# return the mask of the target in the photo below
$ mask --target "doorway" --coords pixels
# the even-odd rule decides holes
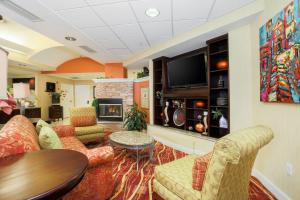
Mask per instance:
[[[89,106],[93,98],[93,94],[92,89],[93,91],[93,86],[91,85],[75,85],[75,107],[80,107]]]
[[[71,84],[66,84],[62,83],[61,86],[61,90],[64,91],[63,95],[61,97],[61,106],[63,106],[64,119],[65,118],[69,118],[70,116],[70,110],[73,106],[74,108],[74,92],[73,85]]]

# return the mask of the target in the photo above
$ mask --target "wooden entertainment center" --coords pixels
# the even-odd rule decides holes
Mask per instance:
[[[207,119],[208,127],[206,135],[210,137],[219,138],[229,133],[230,121],[229,83],[229,66],[228,35],[224,35],[207,41],[207,47],[183,54],[172,58],[164,57],[157,58],[153,60],[153,76],[154,117],[154,124],[162,126],[164,125],[163,116],[163,111],[167,102],[169,102],[168,113],[169,121],[168,125],[171,127],[194,132],[194,134],[202,134],[195,129],[195,126],[201,121],[203,125],[203,119],[204,112],[208,113]],[[169,88],[168,71],[167,63],[171,61],[199,54],[201,52],[205,52],[207,56],[207,84],[204,86],[177,88]],[[179,126],[174,123],[173,118],[173,114],[179,107],[185,114],[183,125]],[[219,125],[219,119],[213,119],[213,113],[216,109],[220,111],[226,119],[228,124],[228,128],[221,128]],[[224,62],[228,65],[224,67],[220,66]],[[197,106],[202,101],[201,107]],[[203,118],[199,121],[199,115]]]

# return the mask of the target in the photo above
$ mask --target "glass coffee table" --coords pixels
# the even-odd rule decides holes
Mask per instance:
[[[119,147],[131,150],[135,150],[136,151],[137,169],[138,171],[139,167],[139,160],[145,157],[149,157],[150,161],[152,161],[154,145],[154,140],[152,137],[145,133],[136,131],[121,131],[113,133],[109,136],[109,140],[110,144],[114,147]],[[149,153],[140,155],[140,151],[145,149],[149,149]]]

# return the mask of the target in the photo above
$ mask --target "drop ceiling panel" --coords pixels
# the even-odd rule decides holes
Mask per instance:
[[[130,3],[138,19],[138,21],[142,22],[153,21],[170,21],[171,19],[171,0],[141,0],[137,1],[131,1]],[[158,9],[160,13],[158,17],[152,18],[146,15],[145,13],[148,8],[156,8]]]
[[[100,44],[103,48],[107,49],[112,48],[125,48],[125,47],[122,43],[111,30],[107,27],[96,27],[92,28],[85,28],[81,30],[91,38]]]
[[[136,52],[144,49],[149,47],[145,38],[140,28],[137,24],[127,24],[125,25],[120,25],[111,27],[112,29],[118,36],[127,46],[132,52]]]
[[[188,32],[197,27],[206,22],[206,20],[200,20],[202,19],[198,20],[200,19],[196,20],[184,20],[174,21],[173,24],[174,30],[174,34],[175,36],[183,33]]]
[[[82,7],[87,6],[87,2],[86,4],[85,0],[52,0],[38,0],[38,2],[39,2],[54,10],[60,10],[74,8]]]
[[[175,20],[194,19],[199,18],[203,19],[207,19],[210,11],[213,5],[214,0],[173,0],[173,19]],[[227,2],[227,0],[219,0],[222,1]]]
[[[115,25],[128,24],[136,22],[136,20],[131,8],[127,2],[122,2],[120,3],[111,4],[96,6],[92,6],[92,7],[97,14],[109,25]]]
[[[105,26],[105,25],[101,19],[94,13],[92,9],[88,7],[83,7],[85,8],[80,8],[72,9],[61,11],[59,13],[66,21],[79,28],[92,27],[101,26]]]
[[[230,12],[231,11],[235,10],[244,6],[250,3],[256,1],[254,0],[225,0],[227,1],[221,0],[216,0],[216,2],[214,8],[213,7],[212,11],[210,15],[210,18],[216,18],[226,14]]]
[[[161,22],[145,22],[141,23],[142,28],[148,39],[148,40],[152,46],[158,43],[159,42],[165,41],[171,38],[172,36],[172,30],[171,21],[165,21]]]
[[[129,0],[86,0],[87,3],[91,5],[103,4],[107,4],[121,2],[126,2]]]

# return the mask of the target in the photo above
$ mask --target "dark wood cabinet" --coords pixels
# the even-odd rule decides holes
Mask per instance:
[[[37,120],[32,120],[35,119],[40,119],[41,117],[41,108],[39,107],[27,107],[29,108],[25,108],[25,117],[29,118],[34,124]],[[2,111],[0,111],[0,124],[4,124],[8,122],[10,119],[16,115],[20,115],[20,110],[19,108],[15,108],[10,115],[8,115]]]
[[[52,120],[62,119],[63,121],[63,107],[59,105],[53,105],[49,107],[49,119]]]
[[[153,60],[153,89],[154,106],[153,110],[154,114],[154,125],[163,125],[162,113],[167,100],[170,104],[169,109],[169,120],[170,118],[169,126],[175,128],[197,132],[195,127],[199,122],[199,115],[201,115],[203,121],[204,113],[209,115],[207,116],[208,126],[208,136],[216,138],[219,138],[229,133],[230,122],[229,73],[229,63],[228,34],[220,37],[207,41],[207,47],[186,53],[172,58],[162,57]],[[172,89],[168,87],[167,63],[175,59],[190,56],[200,52],[205,52],[208,58],[207,65],[207,73],[208,81],[206,86],[201,86],[193,88],[189,87],[182,89]],[[181,126],[175,125],[173,121],[173,114],[177,108],[172,102],[179,102],[185,113],[185,124]],[[227,120],[228,124],[228,128],[221,128],[219,124],[219,120],[213,118],[213,111],[220,111]],[[197,102],[204,102],[204,106],[201,108],[195,106]],[[219,67],[220,63],[224,65],[224,61],[227,66],[222,68]]]
[[[41,108],[39,107],[35,107],[31,108],[26,108],[25,111],[25,116],[28,118],[41,118]]]

